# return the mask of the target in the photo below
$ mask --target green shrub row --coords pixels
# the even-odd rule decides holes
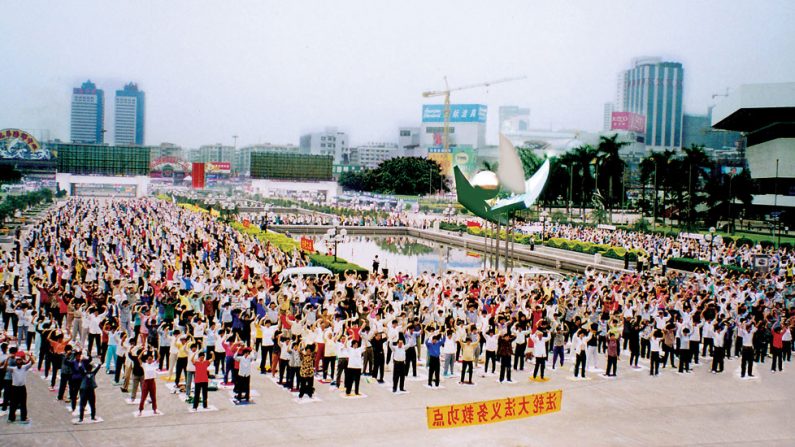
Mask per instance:
[[[360,275],[366,275],[370,272],[368,270],[356,264],[350,263],[343,259],[338,257],[336,262],[334,262],[334,257],[332,256],[315,253],[313,254],[309,254],[309,258],[313,265],[319,266],[327,268],[337,275],[344,273],[348,271],[354,272]]]
[[[638,257],[645,254],[644,250],[632,249],[628,250],[624,247],[620,247],[604,244],[597,244],[588,242],[559,238],[550,238],[543,244],[549,247],[573,251],[581,253],[592,254],[601,254],[603,257],[622,260],[624,259],[625,254],[629,253],[629,260],[633,262],[637,261]]]
[[[441,230],[452,231],[467,231],[467,226],[463,224],[454,223],[442,221],[441,223],[440,221],[439,227]]]
[[[239,232],[267,241],[281,250],[285,252],[291,252],[295,249],[300,250],[300,242],[297,241],[281,233],[270,231],[266,232],[254,225],[246,227],[241,223],[237,221],[233,221],[230,225]]]
[[[294,250],[300,250],[300,242],[284,234],[271,231],[265,232],[255,226],[244,227],[242,223],[233,220],[231,226],[242,233],[250,235],[269,242],[284,252],[291,252]],[[369,272],[366,269],[358,265],[349,262],[344,259],[337,257],[337,262],[334,262],[334,257],[311,252],[308,256],[312,265],[321,266],[327,268],[336,274],[352,271],[360,274]]]
[[[544,245],[554,248],[589,254],[600,254],[604,257],[614,259],[623,260],[627,249],[621,247],[560,238],[552,238],[544,242]],[[534,235],[514,234],[514,240],[518,243],[528,245],[538,243]],[[468,233],[477,236],[484,236],[484,233],[492,238],[495,232],[485,229],[474,227],[467,229]],[[640,255],[645,255],[645,251],[636,249],[629,250],[629,260],[635,263]],[[500,239],[505,240],[507,236],[506,231],[500,231]]]

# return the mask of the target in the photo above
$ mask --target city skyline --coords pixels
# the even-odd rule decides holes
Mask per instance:
[[[69,140],[70,89],[89,78],[107,92],[131,79],[139,82],[147,93],[146,141],[153,145],[168,141],[188,148],[216,142],[231,144],[235,134],[239,145],[263,143],[297,143],[301,134],[334,126],[350,135],[352,146],[371,141],[396,141],[398,126],[419,126],[423,104],[441,102],[423,100],[421,91],[442,88],[445,75],[452,87],[524,74],[528,80],[454,93],[454,103],[483,103],[491,109],[487,123],[487,143],[496,143],[499,106],[515,105],[533,110],[530,128],[598,130],[602,127],[604,103],[614,101],[616,76],[636,57],[653,56],[684,64],[684,113],[703,114],[716,100],[711,96],[750,83],[783,82],[795,80],[795,61],[783,56],[795,51],[795,34],[788,29],[795,13],[792,2],[768,1],[761,7],[740,2],[671,2],[637,9],[631,2],[614,2],[607,8],[584,2],[560,9],[550,5],[506,2],[501,9],[470,2],[427,4],[410,1],[373,10],[357,2],[264,5],[258,2],[243,2],[233,11],[216,10],[196,3],[195,13],[174,22],[187,3],[157,4],[157,8],[140,7],[138,3],[124,2],[112,7],[99,2],[85,2],[87,9],[35,1],[11,5],[0,23],[13,36],[26,35],[25,26],[11,17],[23,15],[37,16],[38,25],[52,31],[24,39],[13,37],[0,42],[0,49],[18,65],[27,67],[23,76],[7,67],[0,76],[0,92],[8,104],[0,112],[0,126],[47,130],[48,137]],[[89,33],[66,32],[74,24],[92,24]],[[433,31],[455,25],[449,37],[434,35]],[[212,26],[224,33],[205,33]]]

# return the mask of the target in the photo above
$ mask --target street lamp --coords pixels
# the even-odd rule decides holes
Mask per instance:
[[[267,233],[268,229],[269,217],[269,213],[266,209],[266,211],[264,211],[264,217],[263,221],[261,225],[261,230],[266,233]]]
[[[573,163],[568,165],[566,164],[561,164],[560,167],[568,169],[569,179],[568,197],[567,210],[567,214],[569,222],[571,221],[571,208],[573,205],[572,197],[573,187]]]
[[[716,235],[716,231],[715,227],[710,227],[709,229],[709,233],[703,237],[705,237],[709,243],[709,262],[712,263],[713,257],[713,246]]]
[[[443,211],[443,215],[447,217],[447,221],[449,224],[452,219],[452,217],[455,213],[455,210],[452,205],[448,205],[448,207]]]
[[[542,211],[539,217],[542,223],[542,233],[541,238],[542,242],[545,241],[546,237],[546,224],[549,219],[550,219],[549,215],[547,211]]]
[[[337,263],[337,247],[339,243],[343,242],[347,234],[347,230],[344,228],[340,229],[336,224],[335,227],[328,230],[325,236],[326,241],[334,243],[334,262]]]

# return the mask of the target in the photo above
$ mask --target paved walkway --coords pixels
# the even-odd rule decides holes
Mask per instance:
[[[164,382],[158,379],[158,402],[162,417],[133,418],[138,406],[126,405],[118,387],[113,387],[104,372],[98,373],[98,415],[105,419],[100,424],[72,426],[70,414],[36,373],[28,376],[30,425],[0,423],[0,446],[141,446],[206,445],[243,447],[269,445],[367,445],[544,446],[668,446],[694,445],[795,446],[795,371],[789,363],[784,373],[770,374],[769,363],[755,371],[759,379],[740,381],[737,360],[727,361],[727,373],[713,376],[703,363],[691,374],[679,375],[666,368],[658,378],[649,377],[647,370],[631,371],[622,356],[618,379],[606,379],[595,373],[587,373],[592,379],[582,382],[570,381],[570,364],[549,374],[550,381],[543,384],[528,382],[528,372],[514,374],[515,384],[497,384],[495,376],[475,377],[476,387],[457,386],[457,379],[446,379],[442,390],[427,390],[422,381],[407,381],[408,395],[392,395],[391,387],[363,382],[361,391],[369,397],[355,400],[343,399],[339,393],[315,381],[321,402],[298,404],[291,395],[263,375],[254,376],[251,387],[261,394],[251,406],[234,406],[226,389],[210,393],[209,401],[220,411],[195,414],[175,395],[169,394]],[[538,417],[474,427],[430,431],[426,427],[425,407],[507,397],[563,388],[562,412]]]

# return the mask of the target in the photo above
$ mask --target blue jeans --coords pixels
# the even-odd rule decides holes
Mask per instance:
[[[455,355],[453,354],[444,354],[444,374],[447,375],[448,373],[448,368],[449,370],[449,374],[452,375],[454,374],[454,367],[455,361],[454,359]]]
[[[23,341],[27,340],[28,328],[28,326],[26,326],[18,325],[17,336],[17,340],[20,347],[23,342]],[[29,351],[31,348],[29,345],[27,348]]]
[[[114,364],[116,357],[117,345],[109,345],[108,348],[105,359],[105,365],[106,371],[114,371]]]
[[[560,365],[563,366],[565,358],[565,354],[564,347],[562,346],[554,346],[553,349],[553,357],[552,368],[555,368],[556,363],[558,358],[560,358]]]
[[[226,357],[226,359],[224,371],[224,383],[229,383],[228,376],[232,371],[234,367],[234,357]]]

